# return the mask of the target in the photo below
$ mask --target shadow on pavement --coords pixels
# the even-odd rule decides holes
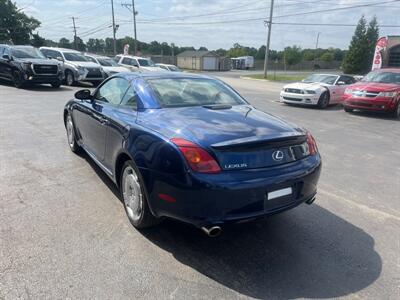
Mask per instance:
[[[197,229],[172,221],[166,221],[157,227],[142,232],[153,243],[171,253],[178,261],[229,288],[247,296],[258,298],[281,298],[285,299],[302,298],[330,298],[344,296],[360,291],[374,282],[380,276],[382,265],[381,258],[374,249],[374,240],[366,232],[318,206],[302,207],[257,223],[252,223],[226,228],[220,237],[213,239],[206,237]]]
[[[381,257],[374,249],[374,240],[368,233],[314,203],[312,206],[304,205],[282,214],[257,222],[225,227],[221,236],[217,238],[208,238],[200,230],[182,223],[167,219],[158,226],[140,231],[146,238],[159,247],[171,253],[176,260],[190,267],[224,286],[244,295],[257,298],[281,298],[285,299],[302,298],[331,298],[344,296],[356,293],[372,284],[380,275],[382,267]],[[102,180],[121,202],[120,195],[117,188],[109,178],[93,161],[87,154],[79,155],[87,161]]]

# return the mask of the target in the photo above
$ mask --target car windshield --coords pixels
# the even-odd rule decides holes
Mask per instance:
[[[181,71],[178,67],[174,66],[170,65],[172,66],[168,66],[169,70],[175,72],[180,72]]]
[[[38,58],[45,59],[46,57],[37,49],[33,47],[13,47],[11,51],[12,56],[18,58],[22,59],[27,58]]]
[[[381,72],[371,72],[366,75],[361,81],[364,82],[386,83],[399,84],[400,84],[400,72],[399,72],[379,71]]]
[[[338,77],[339,76],[333,75],[314,74],[307,77],[303,80],[303,82],[310,83],[316,83],[314,82],[320,83],[324,83],[333,85]]]
[[[63,52],[64,56],[67,61],[89,61],[85,56],[79,53],[67,52]]]
[[[195,78],[178,78],[170,79],[161,78],[157,79],[148,79],[149,84],[155,93],[161,106],[166,107],[202,106],[203,105],[234,105],[247,104],[239,95],[230,88],[219,81],[211,79]]]
[[[117,67],[119,66],[113,59],[109,58],[98,58],[98,60],[101,66],[110,67]]]
[[[138,59],[139,65],[142,66],[154,66],[154,62],[152,60],[148,59]]]

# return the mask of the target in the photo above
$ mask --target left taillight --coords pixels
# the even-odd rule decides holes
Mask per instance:
[[[318,152],[318,150],[316,142],[314,138],[311,134],[311,133],[307,131],[306,135],[307,139],[307,141],[306,139],[309,149],[310,156],[311,155],[316,155]]]
[[[218,164],[212,156],[205,150],[194,143],[184,139],[180,138],[172,138],[171,142],[175,144],[181,152],[185,158],[191,169],[196,172],[203,173],[217,173],[222,172]]]

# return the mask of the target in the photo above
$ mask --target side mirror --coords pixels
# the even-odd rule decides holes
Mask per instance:
[[[347,84],[343,81],[339,81],[338,80],[337,85],[345,85]]]
[[[8,54],[4,54],[3,56],[2,54],[2,58],[8,61],[11,61],[12,60],[10,56]]]
[[[84,90],[80,90],[76,92],[74,96],[76,99],[83,100],[91,100],[93,99],[91,93],[92,92],[88,89],[82,89]]]
[[[55,58],[59,61],[63,61],[62,62],[65,60],[61,57],[57,57]]]

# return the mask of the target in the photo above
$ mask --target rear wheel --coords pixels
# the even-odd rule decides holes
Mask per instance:
[[[22,79],[22,74],[18,71],[14,71],[13,74],[13,83],[16,88],[23,88],[24,84],[23,77]]]
[[[320,97],[318,103],[318,107],[321,108],[326,108],[329,104],[330,99],[329,94],[328,92],[323,92]]]
[[[349,113],[353,112],[353,109],[349,108],[345,106],[344,109],[344,111]]]
[[[66,125],[65,123],[67,133],[68,143],[72,152],[77,153],[79,152],[81,148],[80,147],[77,143],[75,135],[75,130],[74,125],[71,114],[69,112],[66,119]]]
[[[157,220],[150,211],[147,201],[146,195],[144,191],[144,187],[142,179],[137,168],[132,161],[126,161],[122,169],[122,173],[120,186],[121,194],[123,199],[125,210],[129,220],[134,227],[139,228],[144,228],[152,226],[156,224]]]

